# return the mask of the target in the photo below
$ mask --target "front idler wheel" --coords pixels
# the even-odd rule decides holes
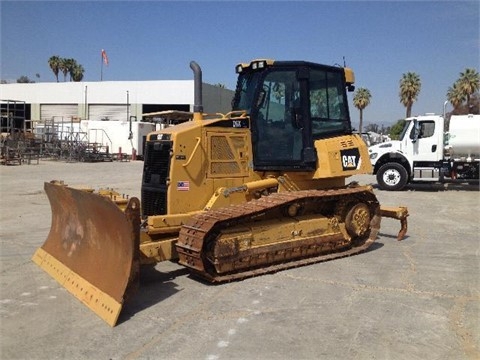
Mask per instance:
[[[364,238],[368,234],[371,220],[371,216],[369,207],[364,203],[358,203],[350,208],[345,218],[345,225],[348,233],[353,239]]]

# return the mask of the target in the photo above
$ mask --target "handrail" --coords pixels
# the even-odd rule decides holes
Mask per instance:
[[[236,110],[229,112],[226,114],[218,114],[223,116],[221,117],[224,119],[230,119],[234,116],[244,117],[248,115],[247,114],[245,110]]]
[[[187,167],[190,163],[192,160],[194,155],[197,150],[200,143],[201,139],[200,137],[196,137],[197,142],[191,154],[189,159],[188,160],[185,164],[182,164],[183,167]]]

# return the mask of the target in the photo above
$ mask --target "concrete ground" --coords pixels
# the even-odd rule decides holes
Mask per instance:
[[[85,307],[30,260],[34,252],[46,239],[50,225],[50,208],[42,187],[45,180],[62,179],[72,185],[87,185],[96,188],[110,186],[133,196],[140,195],[143,162],[85,163],[69,163],[40,161],[40,165],[0,166],[0,231],[1,239],[0,314],[0,359],[190,359],[212,360],[231,359],[480,359],[480,200],[478,187],[415,186],[401,192],[374,191],[383,205],[407,205],[410,213],[408,235],[404,241],[395,241],[400,224],[390,219],[383,220],[379,238],[368,252],[356,256],[284,271],[238,282],[212,286],[198,281],[176,263],[166,262],[156,265],[156,271],[146,275],[138,295],[123,311],[118,325],[113,329]],[[376,183],[373,175],[353,178],[363,184]]]

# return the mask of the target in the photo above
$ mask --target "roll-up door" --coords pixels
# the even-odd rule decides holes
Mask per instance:
[[[78,118],[78,104],[41,104],[40,109],[40,114],[41,120],[43,120],[70,121],[74,118]]]
[[[121,105],[94,104],[89,105],[89,120],[99,120],[122,121],[128,121],[127,112],[127,107],[125,104]]]

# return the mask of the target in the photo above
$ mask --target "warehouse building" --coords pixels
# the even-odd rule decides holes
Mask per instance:
[[[124,81],[0,84],[1,132],[0,141],[3,149],[6,141],[18,139],[20,134],[32,133],[41,143],[40,152],[44,154],[51,148],[56,149],[51,153],[60,153],[65,147],[76,148],[77,143],[83,143],[98,150],[115,151],[131,156],[142,156],[147,134],[166,126],[188,120],[194,107],[194,80],[179,80],[177,81]],[[205,113],[228,113],[231,108],[231,102],[234,92],[221,87],[202,83],[202,99]],[[11,146],[16,149],[18,145]]]
[[[73,118],[78,119],[120,121],[124,120],[128,121],[133,116],[136,120],[140,121],[144,118],[143,114],[168,110],[193,111],[194,93],[194,80],[182,80],[168,81],[160,80],[158,81],[114,81],[92,82],[38,83],[28,83],[0,84],[0,94],[2,113],[13,112],[13,118],[32,120],[50,120],[54,119],[68,121]],[[230,111],[233,91],[203,83],[203,98],[204,112],[209,113],[226,112]],[[24,125],[17,122],[16,126]]]

